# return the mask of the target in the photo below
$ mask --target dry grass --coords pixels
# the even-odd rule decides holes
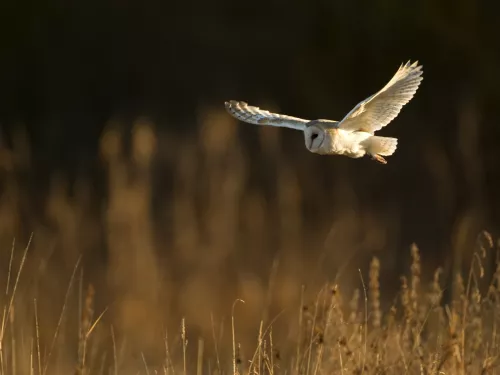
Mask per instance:
[[[0,374],[305,374],[492,374],[497,372],[499,344],[497,325],[500,321],[500,247],[487,232],[472,234],[480,221],[468,212],[458,219],[454,242],[454,256],[434,272],[437,261],[428,261],[415,244],[406,252],[410,260],[404,272],[397,265],[393,238],[397,236],[397,216],[369,207],[361,207],[347,177],[332,181],[320,171],[325,166],[311,155],[284,157],[277,129],[257,128],[261,153],[249,158],[237,137],[235,124],[223,112],[207,112],[201,117],[199,139],[157,135],[150,123],[139,119],[132,129],[129,149],[127,133],[111,123],[102,138],[100,155],[106,172],[104,199],[95,180],[79,177],[71,188],[62,177],[54,177],[45,198],[33,205],[35,189],[29,178],[32,169],[25,146],[1,151],[3,189],[0,202],[0,278],[2,315],[0,334]],[[401,272],[400,286],[390,285]],[[337,159],[339,174],[344,162]]]

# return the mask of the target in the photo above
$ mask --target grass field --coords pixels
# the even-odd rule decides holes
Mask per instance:
[[[130,146],[126,148],[126,133],[111,123],[101,140],[100,158],[104,177],[98,182],[79,176],[72,185],[56,174],[46,192],[33,182],[28,146],[19,138],[13,151],[1,150],[3,188],[0,204],[0,297],[3,308],[0,335],[0,370],[2,374],[415,374],[493,374],[498,371],[500,307],[500,247],[495,238],[477,229],[479,221],[467,214],[457,220],[453,253],[426,258],[416,245],[402,251],[395,243],[399,228],[394,206],[381,211],[376,205],[366,206],[352,191],[348,178],[332,180],[331,175],[341,175],[347,162],[336,159],[337,167],[324,174],[325,161],[301,154],[285,157],[277,130],[256,128],[259,155],[247,156],[237,138],[237,126],[223,113],[213,112],[202,119],[198,138],[158,135],[145,119],[134,124]],[[265,170],[254,170],[265,164]]]

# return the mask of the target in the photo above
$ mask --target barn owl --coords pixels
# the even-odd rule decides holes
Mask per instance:
[[[404,105],[412,99],[422,80],[422,68],[417,61],[412,64],[408,61],[405,65],[401,65],[393,77],[380,91],[360,102],[340,121],[335,121],[323,119],[308,120],[282,114],[272,113],[254,106],[250,106],[245,102],[232,100],[224,103],[226,110],[237,119],[251,124],[284,127],[304,131],[305,145],[310,152],[322,155],[342,155],[352,158],[360,158],[367,155],[379,163],[386,164],[386,159],[382,156],[390,156],[396,151],[398,139],[389,137],[375,136],[374,133],[389,124],[399,113]]]

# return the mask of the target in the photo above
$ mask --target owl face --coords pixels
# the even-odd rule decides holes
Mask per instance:
[[[311,152],[318,152],[321,148],[325,139],[325,132],[320,126],[316,125],[311,125],[304,130],[305,142],[306,148]]]

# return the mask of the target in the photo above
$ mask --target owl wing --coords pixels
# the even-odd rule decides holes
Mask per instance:
[[[344,118],[339,124],[339,127],[348,131],[365,131],[371,133],[379,130],[391,122],[399,113],[404,105],[412,99],[422,80],[422,66],[418,66],[418,60],[412,64],[408,61],[405,65],[401,65],[399,69],[388,83],[378,92],[357,104]]]
[[[282,114],[272,113],[266,110],[263,110],[258,107],[250,106],[245,102],[231,100],[233,101],[225,102],[225,108],[231,115],[239,120],[249,123],[259,125],[266,125],[280,127],[284,127],[299,130],[304,130],[309,121],[304,119],[294,117]]]

